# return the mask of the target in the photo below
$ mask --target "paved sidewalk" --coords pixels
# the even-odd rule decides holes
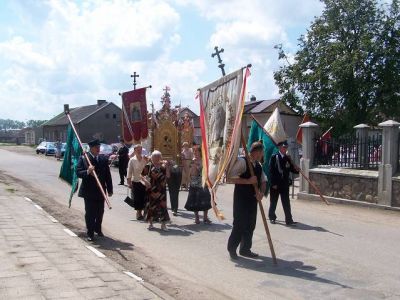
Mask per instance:
[[[89,244],[74,236],[69,235],[64,226],[59,223],[34,203],[21,196],[13,196],[0,187],[0,299],[62,299],[66,298],[75,299],[161,299],[150,290],[134,275],[130,274],[133,278],[124,273],[124,269],[106,257],[99,257],[88,248]]]

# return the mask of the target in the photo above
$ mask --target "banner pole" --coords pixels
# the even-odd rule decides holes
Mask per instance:
[[[89,166],[93,166],[92,165],[89,158],[82,145],[82,143],[74,125],[72,121],[70,116],[69,111],[65,111],[65,113],[76,136],[82,150],[83,150],[83,154]],[[93,175],[100,190],[109,209],[112,209],[108,198],[100,182],[96,172],[93,169]]]
[[[271,236],[266,218],[265,212],[263,206],[262,201],[257,201],[259,205],[264,227],[267,237],[267,238],[274,264],[277,265],[277,261]],[[249,154],[247,149],[244,137],[243,132],[241,132],[241,138],[242,146],[245,152],[245,156],[249,167],[251,176],[254,176],[254,171],[253,166],[250,160]],[[258,190],[257,184],[253,184],[254,189],[257,194]]]

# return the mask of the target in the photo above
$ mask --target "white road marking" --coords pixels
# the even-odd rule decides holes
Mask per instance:
[[[42,210],[44,209],[40,206],[36,204],[34,204],[35,207],[40,210]]]
[[[32,201],[30,198],[26,197],[24,197],[25,200],[29,202],[33,202]]]
[[[77,235],[69,229],[64,229],[65,232],[72,237],[77,237]]]
[[[55,218],[50,215],[48,215],[48,218],[54,223],[58,223],[58,222]]]
[[[142,282],[145,281],[140,277],[136,275],[131,272],[127,271],[124,271],[124,273],[132,278],[133,278],[137,281]]]
[[[93,247],[91,246],[86,246],[86,248],[87,248],[91,251],[96,254],[96,256],[100,257],[101,258],[107,257],[105,255]]]

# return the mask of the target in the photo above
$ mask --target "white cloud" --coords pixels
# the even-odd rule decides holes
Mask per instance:
[[[1,43],[0,44],[0,53],[4,58],[9,60],[15,63],[28,66],[33,66],[43,68],[53,68],[53,61],[49,58],[33,49],[33,45],[25,40],[19,36],[14,36],[11,40]]]
[[[15,100],[7,106],[2,106],[0,118],[15,118],[20,119],[35,118],[39,119],[48,118],[60,112],[63,103],[69,103],[73,106],[94,103],[97,99],[106,98],[110,100],[116,99],[116,92],[121,91],[126,75],[126,82],[130,82],[129,75],[134,69],[128,67],[135,64],[143,66],[143,70],[149,67],[149,73],[157,68],[154,62],[160,57],[168,55],[170,48],[180,43],[180,35],[176,32],[180,17],[174,8],[166,2],[153,0],[131,1],[124,0],[106,1],[88,1],[79,6],[76,2],[63,0],[51,0],[41,9],[47,9],[47,13],[41,13],[46,17],[37,24],[30,14],[29,7],[18,6],[17,14],[25,24],[35,23],[34,36],[31,36],[29,41],[20,36],[14,36],[8,40],[0,42],[1,65],[6,67],[0,71],[0,80],[6,83],[0,86],[0,100],[2,104],[11,99]],[[190,62],[183,62],[181,72],[187,64],[191,69]],[[136,63],[148,60],[148,63]]]
[[[313,15],[319,13],[321,5],[318,0],[287,1],[240,0],[198,1],[178,0],[109,0],[105,1],[87,0],[82,3],[70,0],[50,0],[46,2],[33,1],[15,5],[15,18],[20,20],[20,28],[7,24],[8,39],[0,40],[0,88],[1,118],[30,119],[47,119],[60,112],[64,103],[74,106],[95,103],[96,99],[105,99],[121,104],[117,93],[130,89],[132,85],[130,75],[134,70],[140,74],[139,85],[153,84],[153,89],[149,90],[148,99],[158,106],[163,86],[170,85],[174,105],[180,102],[198,112],[198,106],[194,99],[197,88],[207,84],[217,75],[216,62],[209,57],[195,57],[191,60],[174,58],[174,50],[182,44],[184,31],[190,28],[191,24],[183,24],[180,7],[194,9],[212,29],[207,44],[194,46],[210,53],[215,45],[226,48],[223,57],[228,72],[251,63],[253,64],[248,93],[257,95],[257,99],[275,97],[277,90],[273,80],[273,71],[277,66],[277,51],[272,48],[276,44],[292,45],[287,28],[295,28],[311,21]]]
[[[322,9],[322,4],[316,0],[293,1],[289,0],[279,1],[253,0],[249,1],[237,0],[221,0],[217,2],[210,0],[187,1],[179,0],[178,3],[185,5],[193,4],[201,15],[216,24],[212,35],[207,46],[210,51],[217,45],[225,50],[222,56],[227,70],[231,71],[249,63],[253,64],[253,75],[249,80],[249,94],[256,94],[258,99],[266,99],[278,96],[273,77],[273,71],[278,69],[278,54],[274,46],[283,43],[285,50],[294,51],[297,44],[289,39],[289,30],[301,26],[305,28],[313,19],[313,15],[319,15]]]

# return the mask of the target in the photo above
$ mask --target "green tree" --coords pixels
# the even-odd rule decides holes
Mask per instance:
[[[30,127],[38,127],[43,124],[43,123],[47,121],[48,120],[28,120],[26,123],[27,126]]]
[[[277,45],[280,60],[285,63],[273,74],[283,100],[300,113],[307,111],[325,128],[334,125],[335,133],[340,134],[350,131],[354,125],[361,123],[373,124],[389,118],[399,119],[400,115],[399,83],[400,75],[399,61],[400,56],[399,47],[399,17],[398,0],[394,0],[390,7],[379,6],[376,0],[323,0],[325,8],[321,16],[316,18],[307,31],[306,35],[299,38],[299,48],[290,64],[289,55],[284,51],[281,45]]]
[[[20,129],[24,127],[25,127],[25,123],[21,121],[14,120],[8,119],[0,119],[0,129],[6,131],[10,129]]]

